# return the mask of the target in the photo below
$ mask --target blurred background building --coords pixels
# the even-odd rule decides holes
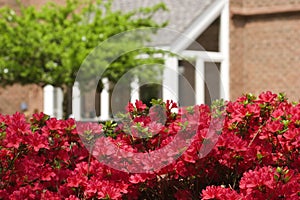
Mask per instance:
[[[164,36],[163,40],[158,40],[157,46],[181,51],[184,56],[192,58],[188,63],[185,59],[166,58],[166,66],[173,68],[182,76],[175,75],[170,71],[166,71],[162,85],[169,85],[175,94],[165,91],[163,87],[155,89],[148,87],[140,88],[137,97],[146,100],[144,96],[166,99],[180,97],[176,99],[181,105],[191,105],[197,103],[211,103],[212,99],[223,98],[233,100],[244,93],[252,93],[256,94],[268,90],[275,92],[284,92],[292,101],[298,101],[300,96],[299,62],[300,58],[300,0],[188,0],[184,1],[176,0],[162,0],[170,10],[154,17],[158,20],[169,20],[168,28],[179,31],[200,44],[203,50],[177,35]],[[20,110],[21,103],[26,102],[29,112],[43,111],[54,116],[61,117],[61,98],[59,89],[48,87],[43,90],[33,85],[25,86],[16,85],[0,89],[0,113],[11,114]],[[162,1],[160,0],[114,0],[114,8],[126,11],[139,7],[150,6]],[[90,97],[81,95],[76,89],[78,96],[73,107],[80,118],[93,118],[90,105],[87,103]],[[42,6],[47,0],[22,0],[27,5]],[[0,0],[0,7],[6,5],[18,9],[15,0]],[[103,109],[112,99],[101,100],[102,114],[111,111]],[[205,81],[195,73],[195,67],[203,73]],[[195,91],[194,97],[187,93],[189,87]],[[216,67],[218,71],[212,70],[212,65]],[[57,0],[54,2],[63,3],[63,0]],[[209,84],[213,89],[207,89]],[[149,96],[150,91],[154,92]]]

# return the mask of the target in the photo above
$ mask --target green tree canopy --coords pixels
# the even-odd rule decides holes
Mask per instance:
[[[153,19],[153,15],[160,10],[166,10],[164,4],[158,4],[150,8],[141,8],[130,12],[114,11],[112,8],[112,1],[89,1],[67,0],[64,5],[58,5],[51,2],[38,9],[33,6],[24,6],[20,3],[20,11],[17,12],[10,8],[6,7],[0,9],[0,84],[4,86],[16,83],[25,84],[37,84],[43,87],[48,84],[62,88],[66,94],[68,89],[73,86],[77,73],[83,61],[90,52],[99,44],[112,36],[125,31],[146,27],[164,27],[166,23],[157,24]],[[134,66],[136,61],[135,56],[142,52],[136,51],[125,55],[117,59],[110,69],[106,71],[105,76],[114,82],[124,73]],[[102,52],[103,57],[110,56],[111,51],[117,51],[117,48],[112,48],[110,51]],[[93,70],[88,74],[93,75]],[[151,54],[151,49],[147,51]]]

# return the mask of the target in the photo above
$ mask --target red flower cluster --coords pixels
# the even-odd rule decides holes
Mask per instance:
[[[176,113],[171,110],[178,107],[173,101],[164,102],[157,100],[152,102],[153,106],[149,108],[140,101],[127,105],[127,113],[120,116],[120,120],[116,122],[107,122],[103,124],[91,123],[80,123],[73,120],[57,120],[41,113],[33,115],[29,123],[23,115],[18,113],[10,116],[0,115],[0,199],[144,199],[273,199],[300,199],[300,104],[290,104],[283,95],[266,92],[256,97],[250,94],[241,97],[234,102],[217,101],[210,107],[203,105],[181,108]]]

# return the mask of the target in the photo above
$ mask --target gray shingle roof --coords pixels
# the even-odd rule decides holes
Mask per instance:
[[[192,22],[206,9],[216,0],[114,0],[113,5],[113,9],[122,11],[126,12],[142,7],[146,7],[153,6],[161,2],[165,3],[169,11],[161,11],[155,14],[154,18],[157,22],[161,22],[168,21],[168,25],[167,28],[180,32],[182,32],[187,29]],[[155,45],[164,46],[169,46],[178,36],[178,34],[168,34],[164,31],[160,31],[154,40]]]

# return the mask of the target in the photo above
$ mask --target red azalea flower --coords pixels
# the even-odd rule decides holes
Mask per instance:
[[[276,183],[274,179],[274,173],[272,168],[270,167],[264,167],[254,170],[252,170],[244,173],[242,178],[240,182],[240,188],[243,193],[247,196],[245,197],[255,197],[256,194],[262,195],[265,194],[265,196],[270,195],[268,194],[274,193],[274,188],[275,190]]]
[[[220,186],[209,186],[204,190],[202,190],[202,192],[201,196],[203,200],[210,200],[208,199],[215,200],[239,200],[243,199],[237,192],[229,188],[225,188]]]
[[[74,174],[74,175],[67,178],[67,186],[70,187],[79,187],[81,185],[85,185],[87,180],[87,177],[84,175],[78,175]]]
[[[205,105],[198,105],[188,108],[179,109],[179,114],[171,114],[171,109],[178,106],[170,101],[165,102],[166,123],[160,123],[160,110],[149,109],[141,102],[137,102],[136,108],[132,103],[129,110],[135,112],[129,123],[119,124],[116,137],[100,137],[92,143],[79,137],[77,131],[81,128],[92,133],[101,133],[102,127],[97,124],[77,124],[76,130],[74,120],[65,120],[49,119],[42,114],[36,114],[30,124],[25,119],[24,115],[20,114],[0,116],[0,199],[89,199],[98,198],[123,199],[142,199],[148,197],[150,190],[152,194],[162,192],[162,185],[168,197],[172,195],[178,199],[187,199],[192,196],[189,189],[194,188],[193,194],[199,193],[198,188],[206,187],[201,193],[201,199],[298,199],[300,177],[299,173],[300,161],[299,155],[300,137],[300,104],[295,106],[290,103],[275,98],[276,95],[267,92],[260,95],[260,100],[255,100],[253,96],[246,95],[233,102],[229,102],[225,114],[225,126],[220,125],[209,107]],[[201,147],[209,145],[209,141],[217,142],[215,148],[205,157],[200,157]],[[135,130],[149,135],[145,138],[136,138],[124,131],[137,124]],[[111,167],[115,167],[132,172],[141,171],[150,173],[134,174],[116,170]],[[212,183],[225,183],[233,189],[210,185]],[[108,162],[110,168],[97,160]],[[91,150],[95,157],[88,155]],[[208,132],[209,126],[214,128]],[[183,190],[177,188],[190,188]]]
[[[58,120],[55,118],[50,118],[50,119],[46,121],[46,125],[49,129],[53,131],[54,130],[61,130],[63,126],[62,121]]]
[[[64,200],[81,200],[78,198],[74,195],[70,195],[69,197]]]
[[[133,112],[134,110],[134,105],[130,102],[129,102],[126,107],[126,111],[129,112]]]
[[[135,106],[136,107],[138,111],[142,111],[147,108],[147,105],[142,102],[143,101],[137,100],[136,99]]]
[[[268,91],[266,92],[264,92],[259,95],[260,100],[262,100],[264,102],[270,103],[275,100],[275,99],[277,96],[277,94],[273,94],[272,92]]]
[[[103,181],[101,189],[100,187],[97,194],[99,195],[97,197],[101,199],[106,199],[104,198],[111,199],[121,199],[122,195],[122,194],[119,188],[114,185],[109,183],[110,182]]]
[[[30,135],[26,136],[26,140],[27,140],[29,145],[30,145],[35,149],[33,150],[37,152],[42,148],[50,149],[49,148],[48,138],[47,138],[43,135],[42,135],[37,132],[32,133],[34,134],[28,134]]]
[[[147,180],[147,175],[143,174],[134,174],[129,177],[129,182],[135,184],[142,182],[146,182],[144,181]]]
[[[277,121],[271,121],[268,123],[267,123],[266,127],[271,133],[275,133],[281,130],[282,130],[283,126],[282,122],[281,124],[279,120],[275,120]]]

